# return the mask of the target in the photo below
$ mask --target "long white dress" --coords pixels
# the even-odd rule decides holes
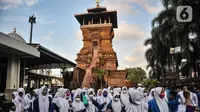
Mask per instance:
[[[39,98],[38,98],[38,102],[39,102],[39,110],[40,112],[49,112],[49,104],[50,102],[49,102],[49,97],[48,97],[48,94],[45,96],[42,93],[45,88],[48,88],[46,86],[43,86],[40,88],[40,92],[39,92]],[[47,92],[48,93],[48,92]]]
[[[79,95],[81,94],[76,94],[80,92],[75,92],[74,97],[73,103],[72,104],[72,108],[76,111],[74,112],[80,111],[86,108],[85,107],[85,106],[82,101],[78,101],[80,102],[76,101],[76,99],[77,95],[81,96]]]
[[[69,108],[69,106],[68,102],[65,98],[66,89],[62,88],[59,88],[56,94],[57,94],[57,98],[53,99],[53,101],[52,102],[56,104],[56,105],[59,109],[59,112],[68,112]]]
[[[178,111],[176,112],[185,112],[186,110],[186,104],[185,106],[186,100],[183,94],[183,91],[182,91],[178,93],[179,98],[178,101],[180,104],[178,106]],[[191,92],[190,93],[190,98],[193,105],[193,106],[197,106],[198,104],[198,99],[196,95],[197,94],[195,94]]]
[[[90,88],[89,90],[88,88],[88,96],[87,94],[88,98],[87,97],[89,105],[86,107],[86,112],[96,112],[97,108],[96,110],[96,106],[92,103],[91,97],[92,98],[95,100],[97,98],[94,97],[95,93],[94,94],[94,89]],[[92,91],[92,96],[90,96],[90,94]]]
[[[165,98],[162,99],[158,96],[160,95],[163,88],[161,87],[157,87],[156,89],[155,87],[154,95],[155,99],[160,111],[163,112],[169,112],[169,108],[167,102]]]
[[[143,95],[140,91],[132,89],[129,90],[130,100],[127,101],[129,101],[125,106],[125,108],[126,112],[148,112],[148,107],[146,107],[146,103],[145,105],[143,101],[142,103]]]
[[[129,99],[128,90],[126,86],[122,87],[121,97],[120,95],[120,97],[123,104],[123,105],[127,105],[129,101]]]
[[[102,95],[100,99],[100,105],[102,105],[105,101],[106,103],[102,109],[101,110],[101,111],[105,111],[106,110],[108,105],[112,100],[111,96],[112,98],[111,94],[110,96],[108,90],[107,89],[103,89],[103,92],[102,93],[106,92],[105,91],[109,94],[105,97]]]
[[[120,98],[114,98],[118,95],[119,95],[121,94],[117,91],[115,91],[113,96],[112,103],[112,108],[114,112],[121,112],[122,108],[122,104],[120,100]]]
[[[18,93],[13,102],[14,103],[16,108],[16,112],[24,112],[25,104],[25,100],[24,99],[25,93],[24,88],[18,88]],[[21,96],[19,96],[20,91],[21,92],[24,94]]]

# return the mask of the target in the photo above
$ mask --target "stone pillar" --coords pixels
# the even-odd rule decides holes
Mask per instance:
[[[40,79],[36,79],[36,88],[40,88]]]
[[[12,55],[14,56],[10,56],[8,57],[7,70],[7,74],[6,87],[5,94],[6,92],[5,96],[6,94],[6,98],[11,99],[11,94],[12,92],[17,90],[19,88],[20,72],[20,58],[16,56]]]
[[[94,24],[93,21],[93,17],[91,21],[92,21],[92,24]]]
[[[51,78],[49,76],[48,80],[49,86],[48,88],[51,88],[52,82]]]

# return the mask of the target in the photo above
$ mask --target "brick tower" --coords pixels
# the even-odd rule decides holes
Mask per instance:
[[[90,87],[90,86],[92,82],[92,77],[94,77],[92,71],[93,68],[100,68],[106,70],[117,70],[118,64],[117,56],[115,52],[112,47],[112,40],[114,37],[114,32],[113,28],[117,28],[117,11],[106,11],[108,10],[104,7],[99,7],[99,2],[97,2],[97,6],[95,8],[91,8],[87,10],[87,13],[75,14],[75,17],[80,24],[80,28],[82,32],[83,38],[83,46],[77,56],[76,63],[77,61],[77,67],[86,70],[85,73],[82,84],[82,87]]]

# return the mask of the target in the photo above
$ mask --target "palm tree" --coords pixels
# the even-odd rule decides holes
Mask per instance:
[[[69,67],[70,69],[70,66],[66,64],[60,64],[61,74],[63,75],[64,81],[64,85],[65,87],[69,87],[70,83],[72,79],[72,76],[70,76],[71,74],[68,69]]]
[[[164,79],[166,70],[166,65],[170,66],[173,62],[172,58],[169,53],[170,46],[171,47],[181,46],[184,52],[176,58],[176,68],[178,71],[178,67],[181,63],[180,59],[186,57],[188,60],[188,65],[186,66],[189,66],[195,70],[195,63],[197,59],[194,59],[194,55],[196,51],[191,52],[190,48],[189,50],[189,45],[191,42],[188,35],[191,33],[195,33],[199,36],[196,37],[199,37],[200,27],[200,15],[199,13],[200,7],[198,7],[200,4],[200,0],[192,0],[194,1],[188,0],[162,0],[162,3],[164,8],[152,21],[152,25],[151,38],[148,38],[145,42],[145,46],[149,45],[152,47],[146,51],[146,58],[148,63],[148,67],[150,67],[152,72],[149,73],[153,74],[157,74],[160,70],[162,77],[164,83]],[[194,16],[192,21],[187,23],[182,23],[177,21],[176,18],[176,7],[182,5],[188,5],[192,6]]]

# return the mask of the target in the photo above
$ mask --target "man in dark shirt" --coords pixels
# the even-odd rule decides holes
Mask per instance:
[[[172,112],[177,112],[179,103],[176,98],[177,94],[176,92],[172,91],[170,91],[169,96],[170,94],[169,99],[169,100],[168,104],[171,111]]]

